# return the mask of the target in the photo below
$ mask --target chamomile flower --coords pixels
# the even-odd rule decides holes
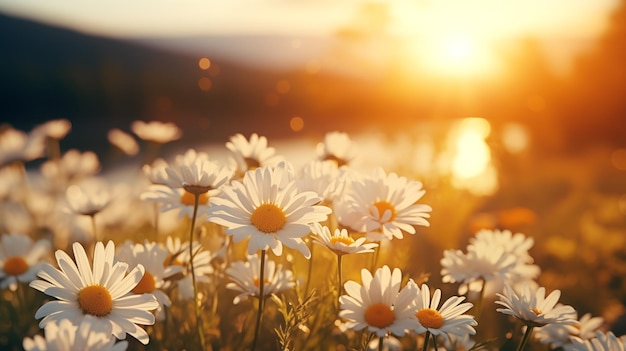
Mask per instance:
[[[137,155],[139,152],[139,146],[136,140],[129,134],[117,128],[113,128],[108,132],[107,137],[109,142],[120,150],[125,154],[131,156]]]
[[[142,140],[154,142],[158,144],[164,144],[179,139],[182,135],[180,128],[173,123],[156,121],[145,122],[140,120],[136,120],[131,125],[132,132],[138,136]]]
[[[339,297],[340,307],[339,317],[346,319],[346,326],[358,331],[366,328],[379,337],[385,337],[388,333],[398,336],[403,336],[407,330],[413,330],[419,326],[415,313],[415,308],[413,302],[417,288],[414,283],[408,284],[401,289],[401,272],[397,267],[393,271],[386,265],[375,271],[374,276],[366,269],[362,269],[361,274],[362,285],[350,280],[343,285],[347,294]]]
[[[16,161],[25,162],[44,156],[45,142],[46,139],[37,134],[27,134],[22,131],[10,127],[6,128],[0,129],[0,167],[10,164]]]
[[[72,184],[79,180],[97,173],[100,169],[100,162],[97,155],[91,151],[82,152],[72,149],[64,153],[59,162],[52,160],[44,162],[40,167],[41,174],[48,179],[57,180],[62,180],[64,184]]]
[[[32,133],[36,133],[55,140],[60,140],[64,138],[70,131],[72,126],[70,121],[66,119],[57,119],[55,120],[50,120],[37,126],[33,129]]]
[[[230,169],[220,166],[214,162],[209,160],[208,154],[202,152],[198,152],[193,149],[189,149],[184,154],[176,156],[175,161],[168,166],[165,170],[169,178],[168,185],[174,188],[184,188],[189,191],[193,191],[187,187],[207,188],[207,191],[214,190],[229,181],[232,174]]]
[[[173,210],[178,210],[179,217],[192,217],[195,204],[195,195],[181,188],[176,189],[163,185],[151,185],[147,190],[139,196],[143,200],[155,202],[160,204],[159,210],[162,212],[167,212]],[[203,214],[209,210],[210,202],[209,192],[198,194],[198,213]]]
[[[332,204],[336,199],[340,197],[343,192],[346,177],[345,170],[338,168],[334,161],[316,161],[310,162],[300,169],[296,182],[297,186],[300,191],[313,191],[323,198],[325,203]]]
[[[328,207],[317,205],[322,199],[313,192],[298,192],[294,180],[285,181],[289,174],[287,169],[282,167],[262,167],[246,173],[242,181],[235,181],[229,186],[224,187],[222,194],[214,199],[214,206],[209,209],[210,215],[207,220],[227,227],[226,234],[232,235],[234,243],[249,238],[248,252],[251,256],[259,250],[272,249],[275,255],[280,256],[283,250],[283,244],[291,248],[299,250],[306,258],[310,258],[310,251],[302,237],[310,233],[309,225],[316,222],[324,221],[331,212]]]
[[[234,298],[233,303],[236,304],[246,300],[249,296],[259,297],[260,283],[260,257],[257,255],[249,255],[246,262],[240,261],[232,262],[229,268],[226,269],[226,273],[231,281],[225,286],[229,289],[235,290],[241,293]],[[276,264],[273,260],[266,259],[264,269],[264,296],[277,293],[286,290],[291,289],[295,286],[294,277],[292,271],[284,268],[281,264]]]
[[[179,300],[188,300],[194,298],[193,284],[192,282],[189,249],[189,242],[183,242],[178,238],[173,238],[169,235],[166,240],[166,249],[168,254],[163,263],[166,267],[172,265],[182,267],[182,275],[179,279],[169,280],[176,284]],[[214,257],[211,252],[202,249],[200,243],[194,241],[192,250],[194,251],[193,260],[194,274],[198,283],[206,283],[210,282],[209,277],[214,271],[211,261]]]
[[[581,339],[575,340],[573,345],[572,350],[581,351],[622,351],[626,350],[626,347],[622,339],[616,337],[614,333],[609,331],[605,333],[603,332],[597,331],[594,338],[583,340]]]
[[[316,149],[316,153],[318,160],[329,160],[334,162],[339,167],[347,165],[355,159],[357,153],[352,141],[347,133],[335,131],[326,134],[323,142],[317,144]]]
[[[359,177],[353,180],[347,194],[344,206],[346,213],[342,213],[339,220],[342,224],[346,225],[359,232],[366,232],[370,241],[378,241],[385,239],[402,238],[404,232],[414,234],[416,231],[414,226],[430,226],[427,220],[430,216],[431,206],[416,203],[425,193],[422,187],[422,183],[417,181],[411,181],[394,173],[386,174],[382,168],[377,168],[372,176]]]
[[[242,176],[246,171],[265,166],[275,166],[278,162],[282,160],[282,157],[278,156],[274,148],[268,146],[268,141],[266,137],[253,133],[248,140],[244,135],[238,133],[231,137],[226,146],[231,152],[235,162],[238,176]]]
[[[171,302],[169,297],[163,290],[166,284],[165,280],[173,276],[182,272],[183,268],[178,265],[165,265],[164,263],[168,256],[167,250],[154,242],[145,241],[143,244],[128,241],[118,247],[116,255],[119,260],[126,263],[131,267],[142,265],[145,270],[144,274],[141,280],[131,291],[136,294],[140,294],[149,293],[154,295],[159,305],[157,309],[156,314],[158,320],[163,320],[165,316],[163,308],[171,306]]]
[[[26,235],[13,233],[2,235],[0,239],[0,289],[8,288],[12,291],[16,290],[19,282],[24,283],[28,283],[36,279],[37,273],[45,263],[44,260],[50,251],[50,242],[43,239],[33,243],[32,239]]]
[[[427,284],[422,284],[415,299],[416,316],[418,321],[418,325],[414,330],[420,334],[428,332],[435,336],[438,335],[448,336],[450,334],[461,336],[466,335],[473,335],[477,332],[472,328],[478,324],[473,316],[465,314],[474,304],[465,301],[465,296],[454,296],[449,298],[439,307],[441,299],[441,289],[436,289],[431,299],[430,290]]]
[[[540,287],[534,293],[531,289],[529,285],[525,285],[519,296],[510,285],[505,284],[503,294],[496,294],[500,299],[494,303],[504,306],[495,310],[501,313],[515,317],[528,327],[537,327],[544,326],[548,324],[575,324],[578,322],[571,316],[575,316],[575,311],[572,306],[557,304],[561,294],[559,290],[554,290],[547,296],[545,296],[546,291],[544,287]]]
[[[551,348],[555,349],[561,347],[565,350],[569,351],[574,348],[574,339],[580,339],[585,340],[593,338],[599,327],[603,324],[604,320],[602,317],[593,317],[588,313],[581,317],[576,325],[556,324],[550,324],[536,328],[534,337],[543,344],[549,344]],[[570,318],[577,319],[577,314],[575,311]]]
[[[111,325],[101,325],[97,320],[97,317],[86,315],[78,325],[74,324],[70,319],[64,319],[48,323],[44,328],[45,338],[37,334],[32,338],[24,338],[23,345],[25,351],[63,351],[76,350],[99,351],[123,351],[127,349],[128,341],[120,341],[116,343],[116,339],[111,334]]]
[[[460,250],[444,250],[444,256],[440,262],[442,266],[441,274],[443,283],[460,283],[459,290],[459,294],[465,294],[473,285],[473,283],[478,283],[478,290],[483,288],[483,284],[496,279],[504,279],[508,278],[511,271],[517,263],[516,258],[513,254],[506,252],[501,248],[489,246],[482,243],[475,243],[470,251],[464,253]]]
[[[91,187],[72,185],[66,189],[66,196],[68,207],[68,212],[83,215],[92,216],[103,210],[103,209],[109,205],[112,200],[110,193],[101,187]]]
[[[76,262],[66,253],[61,250],[56,251],[56,259],[60,269],[55,268],[49,264],[44,265],[38,275],[42,279],[31,281],[30,286],[56,299],[41,306],[35,314],[35,319],[43,318],[38,326],[44,327],[50,322],[70,319],[79,324],[87,315],[96,316],[95,323],[97,328],[110,328],[112,336],[123,340],[128,333],[144,344],[148,344],[149,338],[147,332],[138,325],[153,325],[156,317],[150,312],[158,307],[158,303],[153,294],[135,294],[131,292],[140,282],[144,273],[144,268],[140,264],[127,274],[128,264],[114,261],[115,245],[110,240],[105,247],[102,242],[96,242],[92,266],[81,243],[73,243],[73,251]]]
[[[361,253],[374,252],[374,248],[379,245],[375,243],[365,243],[366,238],[362,237],[355,240],[351,237],[349,235],[347,230],[337,228],[332,235],[329,228],[318,223],[314,223],[311,227],[311,231],[314,234],[313,239],[315,243],[322,245],[333,251],[336,255],[340,255],[356,253]]]

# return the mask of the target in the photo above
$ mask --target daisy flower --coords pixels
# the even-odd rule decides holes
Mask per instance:
[[[163,320],[165,316],[163,308],[171,306],[171,302],[169,297],[163,290],[166,284],[165,280],[173,276],[182,272],[182,267],[178,265],[163,265],[168,256],[167,250],[154,242],[144,241],[144,244],[139,243],[135,244],[127,240],[125,243],[117,248],[116,256],[121,261],[126,263],[131,267],[142,265],[145,270],[144,274],[141,280],[131,291],[136,294],[140,294],[149,293],[154,295],[159,305],[156,312],[158,320]]]
[[[49,138],[56,140],[60,140],[64,138],[70,131],[72,126],[70,121],[66,119],[57,119],[55,120],[51,120],[36,126],[32,132],[43,135]]]
[[[241,292],[234,298],[233,303],[236,304],[246,300],[250,296],[259,297],[260,283],[260,259],[258,255],[249,255],[246,262],[238,261],[231,263],[230,267],[226,269],[226,273],[232,282],[228,283],[225,287]],[[276,264],[273,260],[266,259],[264,269],[264,286],[263,295],[266,296],[280,292],[295,287],[294,277],[292,271],[283,268],[282,264]]]
[[[499,300],[494,303],[504,306],[495,310],[501,313],[512,316],[518,319],[527,326],[532,327],[538,327],[550,324],[577,324],[576,320],[572,318],[576,312],[573,307],[566,305],[556,305],[561,294],[559,290],[554,290],[546,297],[545,295],[546,291],[543,286],[532,292],[529,285],[525,285],[519,296],[507,283],[504,288],[503,294],[498,293]]]
[[[181,188],[175,189],[168,186],[155,184],[150,186],[147,191],[140,195],[140,199],[157,203],[161,205],[159,209],[160,212],[165,212],[173,210],[179,210],[179,217],[192,217],[194,211],[195,201],[195,195]],[[210,198],[208,192],[198,195],[198,206],[197,211],[201,214],[208,211]]]
[[[343,192],[345,181],[345,171],[338,168],[334,162],[330,161],[312,161],[305,165],[300,171],[296,179],[296,183],[300,191],[313,191],[323,198],[325,203],[333,203]]]
[[[177,287],[179,300],[188,300],[194,298],[194,294],[191,276],[190,272],[191,270],[189,250],[189,242],[183,242],[178,238],[174,238],[167,236],[165,247],[167,251],[167,257],[162,261],[165,267],[172,265],[182,267],[182,276],[180,279],[170,280],[167,282],[174,281]],[[213,256],[209,251],[203,249],[199,242],[194,242],[192,249],[194,253],[193,258],[193,267],[197,282],[204,283],[209,283],[209,275],[213,273],[214,269],[211,263]]]
[[[210,213],[208,220],[227,227],[226,234],[232,235],[234,242],[239,242],[249,237],[248,250],[249,255],[255,254],[259,250],[265,250],[271,248],[275,255],[280,256],[283,250],[283,244],[301,252],[306,258],[310,258],[310,252],[302,237],[310,233],[309,225],[316,222],[324,221],[331,212],[329,207],[317,205],[322,199],[313,192],[298,192],[294,180],[285,181],[285,177],[289,177],[287,169],[280,167],[274,168],[262,167],[246,173],[242,181],[235,181],[229,186],[224,187],[222,194],[214,199],[214,206],[209,209]]]
[[[560,347],[567,351],[574,349],[574,339],[586,340],[594,337],[597,330],[603,324],[604,320],[602,317],[593,317],[589,312],[581,317],[576,325],[556,324],[549,324],[535,329],[534,337],[543,344],[549,344],[551,348],[555,349]],[[577,319],[577,314],[575,311],[570,318]]]
[[[374,248],[379,245],[375,243],[365,243],[366,238],[362,237],[355,240],[349,236],[347,230],[337,228],[332,235],[329,228],[318,223],[313,223],[311,230],[314,235],[313,239],[316,244],[322,245],[334,252],[338,256],[346,254],[374,252]]]
[[[532,264],[533,260],[528,251],[534,245],[534,240],[521,233],[513,233],[508,230],[480,230],[470,241],[467,250],[472,251],[482,250],[487,251],[502,251],[512,254],[515,258],[515,265],[504,275],[490,280],[484,288],[486,291],[485,295],[492,296],[497,292],[502,291],[504,283],[507,282],[515,288],[521,287],[525,284],[531,284],[536,290],[537,286],[534,280],[540,275],[540,270],[539,266]],[[469,284],[469,290],[475,290],[483,288],[479,282],[475,282]]]
[[[139,152],[139,146],[136,140],[129,134],[117,128],[114,128],[108,131],[107,138],[109,142],[120,150],[126,155],[131,156],[137,155]]]
[[[347,165],[356,158],[356,150],[348,134],[342,132],[334,131],[326,134],[323,142],[317,144],[316,149],[316,153],[318,160],[329,160],[334,162],[339,167]]]
[[[590,339],[584,340],[579,339],[574,341],[573,348],[571,349],[578,351],[624,351],[626,348],[624,343],[622,339],[616,337],[614,333],[609,331],[605,333],[597,331],[594,338]]]
[[[211,191],[210,195],[214,195],[216,189],[229,181],[232,175],[232,171],[226,167],[222,167],[208,159],[208,154],[201,152],[197,152],[193,149],[189,149],[184,154],[176,156],[174,163],[170,164],[165,170],[168,176],[168,180],[167,184],[173,188],[183,188],[192,193],[205,193]]]
[[[470,251],[464,253],[460,250],[444,250],[444,256],[440,262],[442,267],[441,274],[443,283],[460,283],[459,290],[459,294],[464,294],[469,290],[478,290],[482,289],[485,283],[496,279],[507,279],[511,270],[516,266],[516,259],[514,255],[506,252],[501,248],[489,246],[482,243],[475,243]]]
[[[32,239],[25,235],[13,233],[2,235],[0,239],[0,290],[9,287],[10,291],[15,291],[18,286],[18,282],[24,283],[28,283],[36,279],[37,273],[46,262],[41,261],[50,253],[50,242],[43,239],[33,243]]]
[[[123,351],[127,349],[128,341],[121,341],[116,343],[116,339],[111,336],[111,330],[110,325],[103,325],[99,324],[96,317],[88,315],[82,319],[79,325],[75,325],[68,319],[63,319],[59,321],[54,321],[47,324],[44,330],[45,338],[39,335],[35,335],[32,339],[27,337],[23,341],[23,346],[26,351],[52,351],[75,350],[104,351]]]
[[[428,205],[415,203],[426,193],[422,188],[422,183],[417,181],[411,181],[394,173],[386,174],[382,168],[377,168],[372,176],[354,179],[347,194],[344,207],[347,212],[341,215],[338,221],[360,232],[367,232],[367,238],[371,241],[380,241],[385,238],[390,239],[396,238],[401,239],[404,231],[413,235],[416,231],[414,226],[429,226],[427,219],[432,208]]]
[[[474,304],[465,301],[465,296],[454,296],[449,298],[439,307],[441,299],[441,289],[436,289],[431,299],[429,286],[422,284],[421,288],[417,290],[417,295],[414,301],[416,310],[415,314],[418,321],[418,326],[414,329],[418,334],[429,333],[435,336],[439,335],[448,336],[448,334],[452,334],[460,336],[467,335],[474,335],[476,332],[474,328],[477,324],[473,316],[465,314]]]
[[[98,213],[108,206],[112,200],[110,193],[103,188],[97,186],[95,187],[72,185],[66,189],[66,198],[68,206],[68,212],[81,215],[92,216]]]
[[[415,313],[415,308],[413,302],[417,288],[414,284],[407,284],[404,288],[400,288],[402,278],[400,270],[396,267],[392,272],[387,265],[375,270],[374,276],[366,269],[361,270],[362,286],[354,281],[348,281],[343,285],[347,294],[339,297],[340,307],[339,317],[346,319],[346,326],[357,331],[366,328],[380,338],[390,333],[396,336],[404,336],[406,330],[413,330],[419,326]]]
[[[45,138],[43,138],[37,134],[28,134],[20,130],[9,127],[8,128],[0,129],[0,167],[10,164],[16,161],[24,162],[33,160],[37,158],[43,157],[45,148]]]
[[[247,170],[253,170],[260,167],[267,166],[274,166],[283,158],[275,154],[275,150],[273,147],[269,147],[267,137],[253,133],[248,140],[244,135],[238,133],[231,137],[229,141],[225,145],[231,152],[235,162],[238,176],[242,176]]]
[[[151,141],[160,144],[164,144],[178,139],[182,136],[182,132],[174,123],[155,121],[146,122],[139,120],[137,120],[131,123],[131,131],[141,139],[147,141]]]
[[[131,292],[140,282],[144,273],[144,268],[140,264],[127,274],[128,264],[114,261],[115,245],[110,240],[105,247],[102,242],[96,242],[92,267],[81,243],[73,243],[74,262],[68,254],[61,250],[56,251],[56,259],[60,269],[55,268],[49,264],[44,265],[38,275],[42,279],[31,281],[30,286],[56,299],[41,306],[35,313],[35,319],[43,318],[38,326],[44,327],[49,323],[67,318],[79,324],[88,315],[95,316],[95,328],[110,328],[112,336],[123,340],[128,333],[145,345],[149,340],[148,333],[138,325],[153,325],[156,319],[150,311],[158,308],[158,303],[153,294],[135,294]]]
[[[43,176],[51,180],[60,179],[67,183],[73,183],[82,178],[96,174],[100,169],[100,163],[97,155],[91,151],[82,152],[72,149],[64,153],[60,160],[50,160],[43,163],[40,167],[40,171]]]
[[[142,167],[142,172],[150,182],[150,183],[164,185],[169,184],[169,177],[166,170],[170,165],[165,160],[161,158],[157,158],[150,164],[144,164]]]

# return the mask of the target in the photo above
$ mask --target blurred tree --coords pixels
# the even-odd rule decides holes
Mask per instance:
[[[604,143],[614,146],[626,146],[626,129],[622,128],[626,114],[626,0],[621,0],[610,18],[607,29],[590,52],[580,56],[576,63],[568,84],[559,100],[559,110],[563,125],[566,129],[570,148],[575,149],[584,147],[591,143]]]

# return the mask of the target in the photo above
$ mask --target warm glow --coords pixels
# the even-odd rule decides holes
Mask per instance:
[[[494,54],[487,43],[484,38],[476,37],[463,33],[454,33],[440,36],[434,35],[429,38],[424,40],[423,44],[416,44],[415,55],[421,63],[426,71],[434,75],[453,76],[468,76],[487,75],[495,73],[497,69],[497,61]]]
[[[455,177],[462,178],[469,178],[477,176],[487,169],[490,162],[490,150],[484,139],[488,136],[490,129],[489,123],[485,120],[480,118],[469,118],[464,120],[459,124],[458,133],[456,137],[456,151],[452,165],[452,172]]]
[[[304,127],[304,121],[301,117],[297,116],[290,118],[290,127],[292,131],[297,132],[301,131]]]
[[[212,85],[212,80],[206,77],[203,77],[199,79],[198,84],[199,88],[203,91],[207,91],[211,89]]]
[[[200,59],[198,63],[200,69],[204,70],[208,70],[211,66],[211,62],[208,58],[204,57]]]

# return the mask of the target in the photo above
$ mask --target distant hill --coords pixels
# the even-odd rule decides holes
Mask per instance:
[[[284,136],[290,133],[289,118],[306,111],[305,100],[322,115],[331,110],[338,113],[336,101],[329,109],[302,96],[321,90],[332,93],[333,89],[348,89],[359,84],[350,78],[319,75],[314,82],[308,81],[306,89],[300,89],[298,85],[306,79],[306,72],[293,69],[289,71],[255,68],[214,58],[210,70],[202,70],[198,65],[199,56],[158,47],[154,44],[94,36],[0,14],[0,45],[3,49],[0,61],[1,122],[7,122],[20,129],[28,130],[38,123],[57,118],[66,118],[73,122],[73,131],[65,142],[72,147],[87,149],[106,144],[106,132],[113,126],[127,131],[131,122],[136,119],[173,121],[183,128],[187,142],[225,141],[231,134],[257,132],[270,136]],[[208,57],[220,57],[219,53],[205,52]],[[322,124],[320,129],[333,128],[333,124]],[[277,90],[277,85],[282,81],[283,86]],[[322,88],[331,83],[332,89]]]

